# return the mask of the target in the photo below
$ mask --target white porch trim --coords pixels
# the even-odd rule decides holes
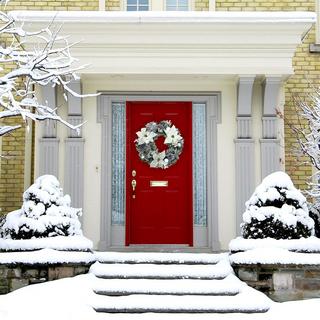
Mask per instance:
[[[24,22],[27,29],[33,30],[46,26],[50,23],[63,24],[63,33],[69,35],[72,40],[79,43],[73,47],[73,55],[81,60],[81,64],[90,64],[82,73],[141,74],[248,74],[279,75],[286,76],[293,73],[292,58],[297,45],[301,43],[301,39],[316,20],[316,13],[304,12],[204,12],[151,12],[62,12],[30,11],[14,11],[9,13],[19,21]]]

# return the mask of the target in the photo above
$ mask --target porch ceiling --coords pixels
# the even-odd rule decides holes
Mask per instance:
[[[80,60],[81,64],[90,64],[82,73],[99,74],[105,73],[112,74],[136,74],[181,75],[187,74],[206,75],[234,75],[241,74],[278,75],[285,76],[293,73],[292,64],[292,58],[297,47],[306,33],[315,21],[316,17],[314,13],[306,12],[150,12],[62,12],[30,11],[14,11],[9,13],[19,21],[24,22],[28,29],[34,30],[47,25],[54,20],[54,24],[63,24],[63,33],[70,36],[72,42],[79,42],[73,49],[73,55]]]

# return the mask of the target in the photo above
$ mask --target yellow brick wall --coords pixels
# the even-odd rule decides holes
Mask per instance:
[[[209,9],[209,0],[196,0],[195,3],[195,10],[198,11],[208,11]]]
[[[121,7],[121,0],[106,0],[106,10],[109,11],[119,11]]]
[[[306,159],[298,159],[297,154],[298,146],[294,135],[291,128],[293,126],[298,126],[299,122],[296,108],[292,102],[293,95],[297,94],[302,97],[313,91],[312,86],[319,86],[320,82],[320,56],[317,54],[309,54],[309,44],[315,42],[315,31],[313,28],[304,40],[303,44],[299,46],[293,59],[293,63],[295,74],[288,79],[285,86],[285,93],[286,101],[284,110],[285,132],[285,167],[287,172],[291,177],[296,186],[302,189],[306,188],[306,179],[310,176],[312,171],[311,166],[304,163]],[[216,0],[216,10],[219,11],[315,11],[315,0]]]
[[[99,0],[73,0],[59,1],[53,0],[27,1],[15,0],[11,0],[7,6],[7,10],[47,10],[64,11],[68,10],[69,11],[79,11],[98,10],[99,4]]]
[[[216,10],[219,11],[314,11],[315,4],[314,0],[216,0]]]
[[[25,129],[21,128],[13,133],[2,138],[2,150],[0,150],[1,154],[5,156],[1,159],[0,182],[0,213],[4,214],[20,207],[21,205],[22,194],[24,190],[24,185],[25,135]],[[53,0],[27,1],[11,0],[6,7],[6,11],[15,10],[54,10],[58,11],[67,10],[71,11],[80,10],[98,10],[99,0],[77,0],[57,1]],[[4,123],[18,124],[22,122],[20,118],[15,119],[7,119]],[[113,4],[119,1],[112,0]],[[11,66],[7,66],[8,70]]]

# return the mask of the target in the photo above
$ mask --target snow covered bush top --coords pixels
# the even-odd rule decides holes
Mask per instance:
[[[7,216],[1,232],[2,237],[12,239],[25,239],[62,236],[82,235],[81,226],[80,222],[78,218],[82,213],[82,209],[71,208],[71,200],[69,195],[63,195],[63,191],[56,177],[49,175],[45,175],[38,178],[23,194],[23,204],[21,209],[10,213]]]
[[[309,212],[306,198],[302,195],[300,191],[295,188],[289,176],[283,172],[275,172],[266,177],[256,189],[252,196],[246,203],[246,210],[242,217],[244,221],[241,226],[243,238],[267,238],[267,237],[279,239],[295,239],[303,237],[308,237],[314,234],[314,221],[309,216]]]
[[[280,172],[275,172],[264,178],[262,182],[256,189],[251,197],[246,203],[246,211],[252,206],[262,207],[271,206],[281,208],[285,204],[290,205],[296,208],[296,209],[300,208],[308,212],[308,207],[306,199],[299,190],[295,188],[289,176],[284,172],[278,171]]]

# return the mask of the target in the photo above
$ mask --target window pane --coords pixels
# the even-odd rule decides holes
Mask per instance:
[[[137,11],[137,6],[127,6],[127,11]]]
[[[135,5],[136,7],[137,3],[138,0],[127,0],[127,4],[128,6],[131,5]]]
[[[188,0],[166,0],[166,10],[169,11],[187,11],[188,9]]]
[[[188,7],[188,0],[178,0],[178,4],[179,6]]]
[[[126,135],[125,118],[125,103],[121,102],[113,102],[112,105],[112,200],[112,225],[124,225],[125,215],[125,141]]]
[[[177,3],[177,0],[167,0],[166,3],[167,7],[170,6],[175,7]]]
[[[140,6],[139,9],[139,11],[148,11],[148,6]]]
[[[148,0],[139,0],[139,5],[144,5],[148,7]]]
[[[207,156],[206,155],[207,150],[206,147],[206,104],[202,103],[194,103],[192,108],[193,126],[193,186],[194,196],[193,200],[194,204],[194,222],[196,225],[207,226],[207,195],[206,193],[207,187],[206,174],[207,176],[206,168],[207,164],[206,163]]]

